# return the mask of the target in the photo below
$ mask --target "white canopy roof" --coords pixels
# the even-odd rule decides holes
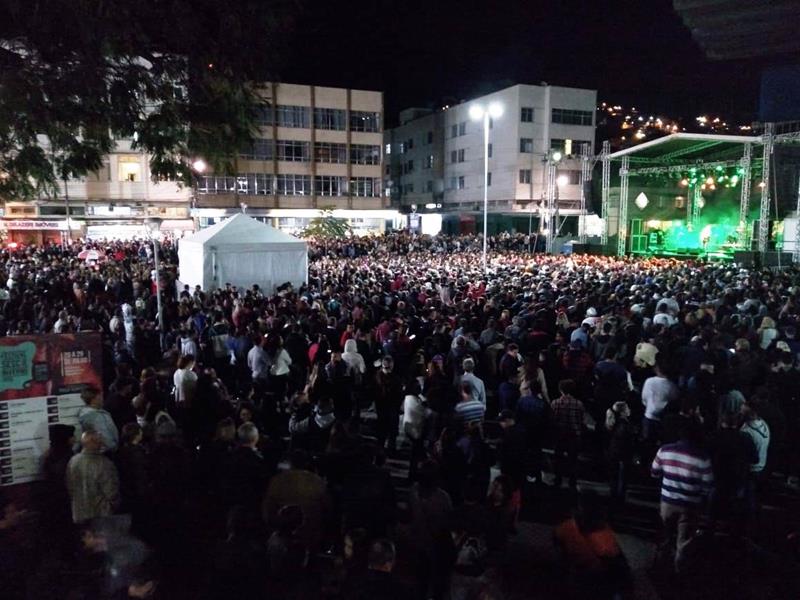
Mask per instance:
[[[196,244],[204,246],[213,246],[219,248],[227,246],[262,246],[268,243],[273,250],[294,250],[306,247],[306,242],[283,232],[243,214],[239,213],[221,222],[182,239],[180,244]]]

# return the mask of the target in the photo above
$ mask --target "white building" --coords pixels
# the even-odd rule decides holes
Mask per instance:
[[[259,129],[252,148],[242,150],[236,162],[236,175],[208,174],[201,178],[196,207],[201,226],[212,224],[222,218],[245,210],[248,216],[267,221],[272,225],[291,232],[300,230],[325,207],[334,207],[336,216],[347,218],[356,231],[383,230],[388,222],[393,225],[398,212],[389,210],[382,184],[383,166],[383,96],[382,92],[279,83],[266,83],[259,89],[264,102],[260,112]]]
[[[385,141],[390,160],[387,178],[393,201],[405,211],[415,206],[420,213],[425,210],[457,214],[464,220],[473,220],[483,210],[484,170],[483,124],[469,120],[469,109],[472,104],[488,105],[495,102],[503,107],[503,115],[491,121],[489,161],[489,211],[494,215],[527,216],[533,209],[534,215],[545,196],[547,161],[556,151],[562,155],[557,168],[562,183],[557,190],[561,215],[577,214],[581,189],[581,144],[588,144],[594,152],[596,91],[543,85],[517,85],[437,111],[410,109],[401,113],[401,125],[386,132]]]

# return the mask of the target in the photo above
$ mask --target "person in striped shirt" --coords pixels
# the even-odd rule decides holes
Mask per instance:
[[[485,405],[473,397],[473,385],[468,381],[464,381],[460,387],[460,393],[461,397],[459,402],[454,409],[456,419],[464,426],[472,424],[482,424],[484,419],[486,409]]]
[[[704,500],[709,493],[713,483],[713,474],[710,456],[702,447],[701,431],[695,423],[688,423],[681,432],[681,437],[678,442],[664,445],[659,449],[652,464],[651,473],[654,478],[662,478],[660,512],[668,542],[676,539],[676,560],[683,546],[689,539],[692,533]]]

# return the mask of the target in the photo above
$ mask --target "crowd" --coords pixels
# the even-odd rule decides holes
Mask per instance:
[[[631,591],[631,573],[612,526],[629,501],[629,484],[650,480],[660,484],[659,560],[688,597],[749,597],[749,585],[792,587],[791,523],[773,548],[763,547],[756,534],[765,494],[800,489],[800,337],[800,270],[744,270],[731,265],[645,259],[529,254],[530,238],[507,234],[490,239],[489,271],[483,273],[479,236],[440,236],[433,238],[394,233],[378,237],[315,241],[309,247],[309,283],[305,287],[190,289],[177,282],[177,251],[172,243],[161,244],[161,274],[155,274],[150,244],[120,241],[98,246],[106,259],[87,263],[76,256],[86,246],[23,248],[1,254],[0,335],[100,332],[104,341],[104,388],[85,388],[78,426],[52,425],[40,484],[24,507],[3,495],[0,583],[12,598],[243,597],[375,599],[384,598],[504,598],[509,586],[509,542],[543,497],[554,498],[553,537],[563,571],[561,595],[620,598]],[[579,480],[599,477],[609,488],[608,498],[580,491]],[[156,275],[164,291],[161,324],[157,320]],[[397,466],[408,460],[407,481],[398,481]]]

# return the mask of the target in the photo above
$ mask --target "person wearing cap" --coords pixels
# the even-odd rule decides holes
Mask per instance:
[[[74,523],[82,523],[92,519],[111,515],[119,504],[119,480],[116,466],[103,454],[104,446],[102,436],[97,432],[89,430],[83,433],[81,439],[82,451],[70,459],[66,471],[66,484],[71,502],[72,519]]]

